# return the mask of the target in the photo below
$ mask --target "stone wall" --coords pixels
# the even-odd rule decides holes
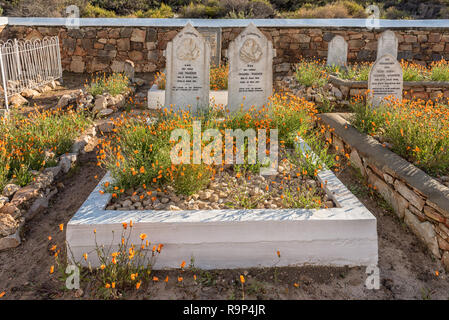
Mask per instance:
[[[0,33],[0,39],[15,38],[29,38],[51,35],[58,35],[61,41],[63,69],[71,72],[122,71],[125,60],[130,59],[135,63],[137,72],[152,72],[164,69],[165,59],[163,55],[167,42],[171,40],[182,27],[158,27],[119,26],[83,26],[78,29],[68,29],[62,25],[32,25],[32,21],[27,25],[8,24]],[[349,61],[372,61],[376,58],[377,38],[384,29],[374,29],[370,31],[365,28],[345,27],[259,27],[272,42],[277,52],[277,56],[274,60],[274,72],[276,76],[285,75],[290,69],[290,64],[298,61],[301,56],[308,58],[326,58],[328,44],[334,35],[342,35],[348,42],[349,46],[348,57]],[[449,59],[449,28],[418,28],[405,28],[394,29],[399,41],[399,59],[414,60],[426,64],[442,58]],[[225,54],[229,43],[242,31],[244,27],[222,27],[222,58],[226,61]]]
[[[349,156],[351,162],[367,180],[371,187],[377,191],[392,207],[397,215],[428,248],[435,257],[441,260],[447,270],[449,270],[449,188],[445,186],[391,151],[369,136],[361,134],[354,128],[341,116],[337,114],[321,114],[321,126],[325,133],[326,137],[340,154]]]

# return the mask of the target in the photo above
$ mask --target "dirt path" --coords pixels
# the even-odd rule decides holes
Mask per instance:
[[[132,290],[123,293],[123,298],[154,299],[240,299],[242,292],[238,279],[240,274],[246,274],[247,281],[245,291],[246,297],[252,299],[449,299],[449,283],[447,275],[438,261],[434,261],[427,251],[386,206],[364,186],[351,168],[346,168],[339,177],[378,219],[378,225],[381,286],[380,290],[369,290],[364,287],[366,276],[364,268],[294,267],[239,270],[222,270],[204,271],[192,269],[182,272],[178,270],[168,271],[156,271],[155,275],[162,279],[169,275],[168,283],[163,282],[144,284],[138,292]],[[61,191],[50,205],[47,211],[34,218],[26,227],[24,231],[25,241],[17,248],[4,252],[0,252],[0,292],[5,291],[4,299],[68,299],[75,298],[75,293],[62,290],[63,283],[58,280],[57,271],[53,274],[49,274],[50,267],[53,263],[50,247],[55,244],[59,247],[63,247],[65,232],[59,232],[58,224],[66,224],[84,201],[104,173],[95,163],[95,154],[92,152],[83,156],[81,164],[70,174],[62,179]],[[84,288],[83,299],[95,298],[94,291]],[[177,280],[178,275],[183,275],[184,280],[181,285]],[[53,238],[50,242],[46,239],[49,235]],[[195,283],[193,279],[194,274],[198,277]],[[439,277],[434,273],[439,270]]]

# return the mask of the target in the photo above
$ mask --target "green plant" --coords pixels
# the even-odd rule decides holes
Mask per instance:
[[[295,74],[297,81],[301,84],[305,86],[323,86],[327,83],[327,79],[326,70],[324,64],[320,61],[302,61],[296,65],[296,70]]]
[[[156,8],[150,9],[146,11],[139,10],[134,13],[133,16],[135,16],[138,18],[173,18],[174,14],[171,7],[170,6],[163,3],[162,3],[160,7]]]
[[[128,87],[129,83],[128,79],[124,74],[120,73],[113,73],[109,75],[103,74],[103,76],[98,75],[93,78],[87,88],[87,91],[94,96],[103,94],[104,93],[108,93],[113,96],[126,93],[129,89]]]
[[[431,74],[430,76],[431,80],[436,81],[449,81],[449,63],[445,60],[440,60],[440,61],[432,63],[431,68]]]
[[[206,165],[202,164],[192,164],[188,165],[183,165],[179,166],[178,170],[174,174],[173,183],[175,190],[181,194],[188,195],[194,194],[206,186],[210,181],[212,173],[210,169]]]
[[[83,8],[82,13],[82,17],[89,18],[112,18],[116,17],[116,15],[114,11],[107,10],[99,7],[97,6],[93,6],[93,5],[89,3]]]

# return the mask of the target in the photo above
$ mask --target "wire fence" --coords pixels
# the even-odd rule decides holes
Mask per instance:
[[[0,41],[0,56],[1,82],[3,93],[5,100],[5,107],[9,111],[8,98],[16,94],[20,94],[27,89],[34,89],[62,77],[62,71],[59,40],[58,36],[40,39],[26,40],[10,39],[5,42]]]

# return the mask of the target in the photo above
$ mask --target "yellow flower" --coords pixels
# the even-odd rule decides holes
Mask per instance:
[[[64,227],[64,224],[60,224],[59,227],[60,231],[63,231]]]
[[[104,270],[106,267],[103,263],[100,267],[101,270]]]
[[[139,236],[142,241],[146,239],[147,235],[145,233],[141,233],[143,234],[139,234],[141,235]]]
[[[54,266],[53,264],[50,268],[50,274],[53,274],[54,272]]]
[[[243,285],[245,283],[245,279],[243,275],[240,275],[240,281]]]
[[[136,282],[136,289],[138,290],[139,289],[141,285],[141,281],[140,280],[137,284]]]

